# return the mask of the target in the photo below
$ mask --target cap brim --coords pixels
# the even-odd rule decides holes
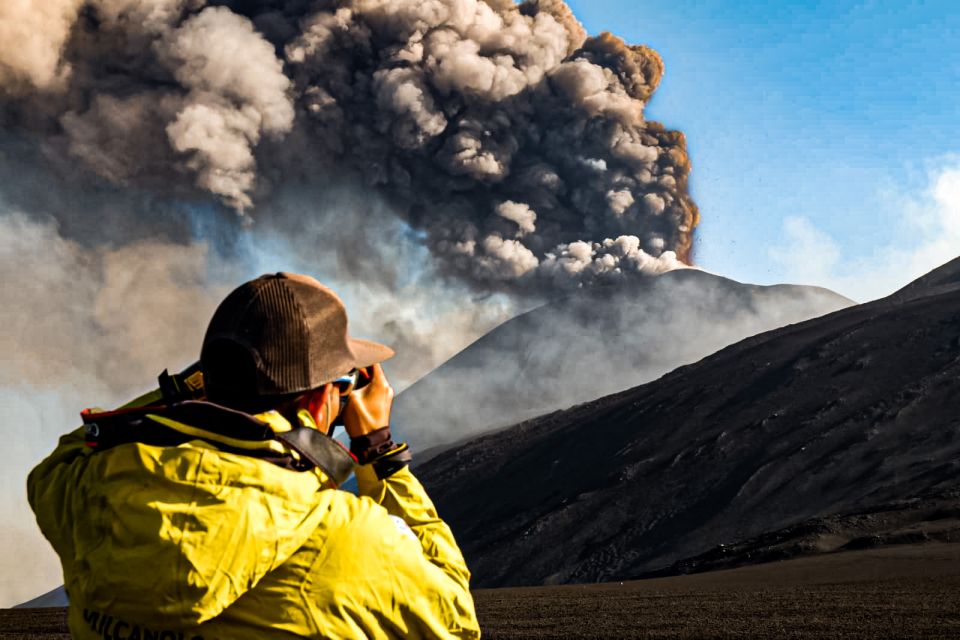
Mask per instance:
[[[349,338],[349,345],[351,350],[355,357],[355,367],[359,369],[367,367],[384,361],[394,356],[395,352],[387,346],[370,341],[352,338]]]

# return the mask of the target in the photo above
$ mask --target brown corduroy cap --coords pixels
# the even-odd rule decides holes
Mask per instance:
[[[201,360],[208,396],[211,400],[239,408],[257,403],[257,399],[287,396],[317,388],[351,371],[384,361],[394,355],[393,350],[377,343],[350,338],[346,310],[339,296],[313,278],[296,274],[278,273],[263,276],[242,285],[226,297],[213,315],[203,342]]]

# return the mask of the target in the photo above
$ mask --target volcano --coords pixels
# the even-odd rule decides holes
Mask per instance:
[[[524,422],[455,447],[420,466],[418,472],[462,546],[478,587],[610,581],[644,575],[717,548],[822,517],[890,509],[887,505],[931,498],[955,501],[960,483],[960,262],[958,258],[891,296],[748,338],[648,384]]]
[[[854,304],[849,300],[823,288],[791,285],[760,286],[741,283],[696,269],[682,269],[624,284],[580,290],[554,300],[500,325],[398,395],[391,419],[398,433],[421,451],[464,438],[649,382],[681,365],[691,363],[727,345],[757,333],[814,317]]]

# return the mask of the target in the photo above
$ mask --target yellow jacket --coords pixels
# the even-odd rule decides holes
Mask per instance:
[[[40,527],[60,557],[69,601],[69,628],[76,639],[148,640],[319,638],[478,638],[480,633],[469,588],[469,572],[449,528],[438,516],[428,495],[407,467],[381,481],[368,465],[355,467],[360,497],[330,487],[329,479],[321,470],[292,471],[262,459],[223,451],[204,440],[191,440],[177,446],[152,446],[133,442],[95,453],[85,445],[82,429],[62,437],[56,451],[33,470],[28,479],[28,496]]]

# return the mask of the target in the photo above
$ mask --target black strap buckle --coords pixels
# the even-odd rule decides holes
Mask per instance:
[[[171,374],[165,369],[158,377],[158,385],[165,404],[170,405],[189,400],[205,400],[206,398],[202,369],[199,362],[196,362],[179,373]]]

